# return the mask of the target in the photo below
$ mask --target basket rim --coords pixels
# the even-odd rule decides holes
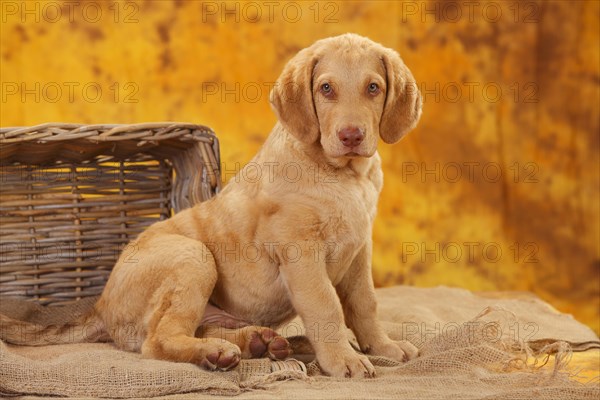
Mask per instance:
[[[113,142],[127,140],[134,140],[142,142],[151,141],[157,141],[177,138],[194,141],[205,141],[209,138],[216,139],[216,134],[210,127],[198,124],[182,122],[150,122],[127,124],[83,124],[50,122],[32,126],[18,127],[0,127],[0,145],[24,142],[36,142],[41,143],[58,141],[83,139],[93,142]]]

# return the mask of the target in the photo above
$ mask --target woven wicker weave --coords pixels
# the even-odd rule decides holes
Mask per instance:
[[[47,124],[25,128],[1,128],[0,134],[0,295],[33,299],[43,304],[63,304],[100,293],[117,258],[128,242],[153,222],[167,218],[173,213],[211,197],[220,189],[219,150],[217,138],[209,128],[199,125],[175,123],[148,123],[129,125],[99,125]]]

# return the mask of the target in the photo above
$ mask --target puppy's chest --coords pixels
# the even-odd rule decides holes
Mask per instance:
[[[320,220],[320,235],[323,239],[322,249],[319,255],[324,258],[330,278],[335,282],[341,278],[362,247],[369,241],[372,233],[372,227],[376,212],[378,193],[372,185],[361,185],[341,187],[337,192],[331,194],[333,210]]]
[[[370,235],[370,231],[374,220],[376,209],[374,205],[361,202],[355,198],[344,200],[340,199],[334,208],[334,210],[319,221],[319,227],[320,235],[324,240],[333,241],[339,244],[356,245]]]

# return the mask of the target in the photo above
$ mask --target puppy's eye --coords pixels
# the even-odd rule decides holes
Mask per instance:
[[[328,94],[331,93],[332,89],[331,85],[329,83],[325,83],[321,85],[321,90],[324,94]]]
[[[370,83],[368,87],[368,92],[373,95],[379,93],[380,90],[378,85],[375,83]]]

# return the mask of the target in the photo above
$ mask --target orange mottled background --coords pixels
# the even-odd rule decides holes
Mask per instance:
[[[531,291],[600,332],[599,125],[600,89],[599,27],[600,3],[596,1],[491,1],[467,2],[376,1],[216,2],[187,0],[173,1],[1,1],[1,126],[31,125],[50,121],[92,123],[128,123],[171,120],[211,125],[220,137],[225,180],[254,155],[276,121],[268,103],[268,90],[291,55],[319,38],[354,31],[398,50],[415,75],[425,99],[423,119],[417,129],[399,144],[379,147],[384,161],[385,186],[375,227],[374,276],[377,285],[407,284],[416,286],[451,285],[476,290]]]

